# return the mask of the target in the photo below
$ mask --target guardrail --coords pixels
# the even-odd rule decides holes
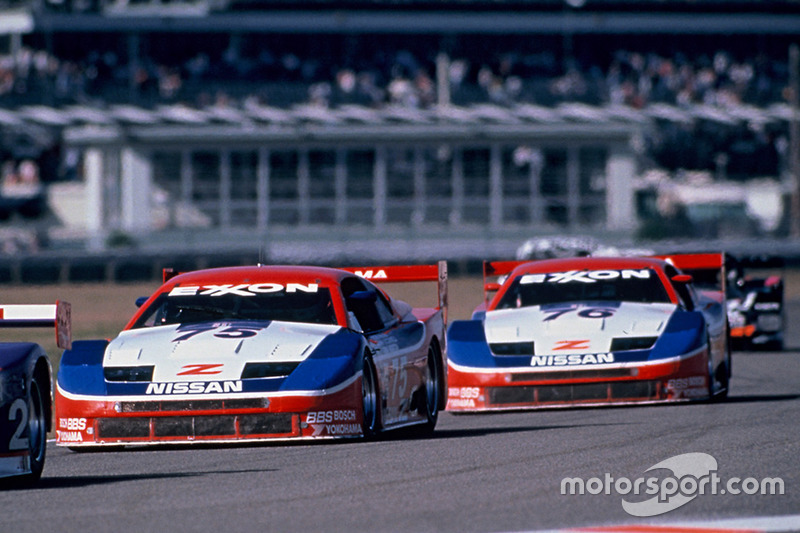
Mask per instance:
[[[128,249],[104,253],[54,252],[0,257],[0,285],[114,282],[123,283],[161,280],[163,267],[183,271],[225,266],[254,265],[259,263],[278,264],[298,264],[328,266],[348,266],[358,263],[404,264],[446,260],[450,276],[481,275],[483,260],[506,260],[515,258],[517,249],[524,239],[477,238],[471,239],[399,239],[372,237],[355,242],[314,241],[300,246],[296,239],[272,243],[266,251],[201,248],[190,250],[170,251],[166,246],[156,250]],[[661,242],[639,247],[655,254],[722,251],[741,256],[777,256],[783,258],[785,267],[800,267],[800,242],[791,239],[763,240]]]

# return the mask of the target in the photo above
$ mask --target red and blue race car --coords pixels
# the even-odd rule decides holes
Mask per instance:
[[[112,340],[77,341],[63,354],[57,378],[56,397],[57,444],[74,448],[85,447],[212,442],[242,442],[278,439],[316,439],[369,437],[390,429],[416,425],[421,432],[433,431],[446,394],[446,264],[339,269],[316,267],[278,266],[231,267],[188,272],[171,277],[144,302],[119,335]],[[372,283],[436,281],[439,287],[437,308],[412,308]]]
[[[563,406],[666,402],[705,399],[727,395],[731,366],[724,298],[722,291],[698,291],[680,268],[708,269],[724,275],[723,254],[700,254],[665,257],[587,257],[524,261],[490,262],[484,265],[485,303],[476,310],[471,320],[453,321],[448,330],[448,411],[484,411]],[[494,276],[505,276],[502,284],[487,281]]]
[[[34,342],[2,342],[0,346],[0,477],[4,486],[19,486],[32,484],[41,477],[46,455],[46,436],[52,425],[52,374],[50,362],[43,348]],[[70,305],[64,301],[49,305],[0,305],[0,328],[56,327],[56,344],[61,348],[69,348],[71,340]]]

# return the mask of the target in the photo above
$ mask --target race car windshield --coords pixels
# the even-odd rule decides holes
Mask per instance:
[[[525,274],[515,278],[495,309],[508,309],[578,301],[609,301],[620,302],[665,303],[670,302],[668,294],[656,273],[650,269],[572,271],[555,273]]]
[[[173,324],[188,324],[216,320],[234,319],[238,320],[279,321],[322,324],[337,324],[330,292],[327,288],[318,288],[312,292],[288,292],[284,291],[241,294],[212,292],[204,295],[201,290],[196,294],[161,294],[145,311],[132,327],[139,328]]]

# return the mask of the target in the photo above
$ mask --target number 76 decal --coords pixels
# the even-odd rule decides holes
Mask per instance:
[[[614,315],[616,309],[607,307],[589,307],[569,306],[571,307],[548,310],[543,311],[548,315],[543,321],[551,321],[571,312],[576,312],[577,316],[584,318],[608,318]]]

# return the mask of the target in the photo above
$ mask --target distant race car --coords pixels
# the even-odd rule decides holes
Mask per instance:
[[[785,313],[784,302],[784,280],[780,273],[784,265],[782,259],[777,257],[737,257],[729,256],[726,267],[727,275],[726,285],[728,317],[730,325],[732,346],[738,349],[767,349],[782,350],[784,346]],[[772,273],[754,277],[751,272],[757,269]]]
[[[369,437],[393,428],[416,425],[421,432],[433,431],[446,394],[445,347],[447,280],[446,263],[436,265],[400,266],[342,269],[288,266],[261,266],[208,269],[168,277],[113,340],[76,341],[61,359],[56,388],[57,444],[68,447],[259,441],[277,439],[316,439]],[[371,282],[438,281],[438,307],[416,308],[389,295]]]
[[[52,379],[51,364],[42,346],[31,342],[2,342],[0,346],[0,477],[4,486],[24,486],[36,482],[42,474],[46,455],[46,438],[52,424]],[[56,344],[61,348],[69,348],[71,339],[70,305],[64,301],[51,305],[0,305],[0,328],[56,327]]]
[[[592,257],[552,259],[528,262],[516,261],[484,263],[485,303],[477,309],[471,320],[453,321],[448,330],[448,411],[485,411],[565,406],[668,402],[704,399],[727,396],[731,367],[723,293],[719,291],[698,292],[679,267],[723,271],[722,254],[675,255],[668,258]],[[501,286],[488,279],[508,274]]]

